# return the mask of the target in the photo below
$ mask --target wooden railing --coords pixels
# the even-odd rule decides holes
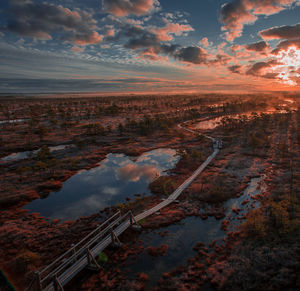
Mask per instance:
[[[131,211],[122,216],[120,211],[117,212],[100,225],[80,241],[59,257],[56,260],[39,272],[36,272],[36,276],[27,290],[36,290],[40,291],[45,290],[63,290],[63,286],[69,282],[77,273],[87,266],[98,269],[100,268],[96,258],[99,253],[109,244],[118,245],[122,244],[117,237],[129,227],[134,225],[138,227]]]

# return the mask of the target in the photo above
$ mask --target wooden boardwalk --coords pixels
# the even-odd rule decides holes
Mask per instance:
[[[107,246],[111,244],[118,246],[121,244],[118,238],[128,227],[141,228],[137,224],[131,212],[131,210],[122,216],[120,211],[117,212],[100,225],[98,227],[70,249],[41,271],[36,273],[36,276],[28,290],[48,290],[46,291],[55,290],[63,290],[63,286],[67,284],[72,279],[82,270],[86,267],[89,267],[93,269],[101,269],[96,258]]]
[[[175,201],[180,195],[196,178],[209,164],[212,161],[219,151],[217,147],[212,154],[207,158],[205,162],[203,162],[199,168],[193,172],[193,174],[180,185],[168,198],[163,201],[152,208],[145,211],[136,216],[135,215],[135,220],[138,221],[145,218],[158,211],[164,207]]]
[[[36,277],[31,283],[28,290],[36,290],[40,291],[44,290],[48,291],[57,290],[63,290],[63,287],[69,282],[82,270],[86,267],[96,269],[100,268],[96,258],[107,246],[111,244],[119,246],[120,242],[118,238],[124,231],[130,227],[136,228],[140,228],[137,222],[149,216],[177,200],[180,195],[210,163],[218,153],[221,146],[221,142],[213,138],[209,137],[213,142],[213,153],[195,170],[191,176],[187,179],[165,200],[153,207],[139,214],[134,217],[130,210],[123,217],[119,211],[117,212],[79,242],[49,265],[41,271],[36,273]],[[185,128],[180,125],[178,127],[193,133],[198,133],[190,129]]]

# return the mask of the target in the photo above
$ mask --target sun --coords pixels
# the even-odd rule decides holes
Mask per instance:
[[[278,78],[284,83],[292,86],[296,86],[297,84],[298,83],[294,80],[300,77],[300,51],[297,47],[293,46],[291,46],[286,50],[282,50],[278,53],[277,58],[279,64],[273,67],[273,71],[278,72]]]

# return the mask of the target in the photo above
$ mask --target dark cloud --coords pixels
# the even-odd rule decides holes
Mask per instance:
[[[245,48],[250,51],[261,52],[263,52],[270,47],[265,41],[261,41],[259,42],[258,42],[246,45]]]
[[[224,25],[221,29],[227,32],[226,33],[227,40],[231,41],[240,36],[241,36],[243,29],[244,25],[254,23],[257,19],[258,15],[270,15],[275,14],[285,9],[290,7],[294,4],[299,5],[299,0],[234,0],[233,2],[227,3],[223,5],[220,14],[220,20]]]
[[[125,37],[127,40],[123,47],[134,50],[139,53],[143,57],[153,60],[160,60],[159,55],[162,55],[175,58],[179,60],[184,62],[188,62],[196,64],[200,64],[204,63],[204,58],[208,55],[204,54],[205,50],[199,47],[187,47],[183,48],[177,44],[171,44],[165,41],[162,41],[157,31],[153,29],[149,30],[146,28],[139,25],[134,25],[127,23],[119,26],[119,32],[113,37],[105,38],[105,40],[110,41],[115,41]]]
[[[271,61],[262,62],[258,62],[254,64],[246,71],[246,75],[250,75],[262,77],[266,78],[273,79],[279,74],[277,73],[271,73],[266,70],[269,69],[273,67],[273,66],[280,65],[280,64],[278,61],[274,60],[269,60]]]
[[[222,54],[217,55],[212,58],[203,48],[197,46],[193,46],[183,47],[177,44],[170,44],[166,42],[161,41],[160,36],[156,34],[156,30],[149,31],[141,26],[128,26],[123,28],[120,32],[116,37],[120,38],[121,36],[125,36],[129,38],[128,42],[124,46],[127,48],[132,49],[138,52],[143,56],[149,59],[154,60],[160,60],[159,54],[165,56],[172,57],[180,61],[185,63],[189,63],[199,65],[225,64],[229,62],[230,58],[228,55]]]
[[[180,60],[181,61],[196,64],[207,64],[208,62],[208,56],[206,52],[203,48],[199,47],[195,47],[191,46],[192,47],[185,47],[178,50],[175,54],[175,58]]]
[[[260,36],[266,39],[291,39],[300,38],[300,23],[292,26],[287,26],[273,27],[259,32]]]
[[[222,7],[220,14],[220,20],[224,25],[221,30],[226,30],[226,36],[227,40],[231,41],[240,36],[242,31],[243,27],[244,24],[254,22],[257,18],[251,14],[247,9],[247,8],[244,3],[245,2],[240,0],[236,0],[230,3],[225,3]]]
[[[0,93],[9,93],[26,92],[30,93],[49,92],[77,92],[104,91],[117,91],[122,90],[130,88],[141,89],[141,84],[147,85],[156,84],[158,87],[160,83],[162,87],[165,83],[158,79],[144,78],[124,78],[112,79],[109,81],[106,79],[37,79],[0,78]]]
[[[273,27],[259,32],[260,36],[266,39],[277,39],[281,40],[277,45],[277,46],[272,52],[273,54],[277,54],[282,50],[286,50],[290,47],[295,47],[300,50],[300,23],[299,23],[291,26],[286,25],[288,26]]]
[[[102,36],[96,31],[96,22],[91,13],[77,9],[75,10],[71,10],[60,5],[56,5],[43,2],[36,3],[29,0],[24,1],[16,0],[10,0],[10,12],[8,17],[6,30],[23,36],[32,37],[38,39],[51,39],[53,33],[62,33],[62,40],[69,41],[81,45],[85,45],[94,43],[98,43],[102,40]]]
[[[160,47],[160,42],[155,34],[143,29],[138,29],[130,28],[129,30],[125,31],[123,31],[123,34],[130,38],[129,39],[129,40],[125,45],[126,48],[135,49],[145,48],[150,47]]]
[[[146,14],[154,10],[158,9],[159,5],[159,4],[158,0],[102,0],[102,7],[104,11],[114,15],[118,17],[123,17],[129,15],[129,14],[142,15]]]
[[[281,41],[277,46],[278,49],[286,49],[292,46],[294,46],[299,49],[300,49],[300,38],[296,39],[290,40]]]
[[[241,69],[242,71],[243,66],[239,65],[232,65],[234,66],[230,66],[228,67],[229,71],[233,72],[231,73],[241,74]]]
[[[225,65],[232,60],[232,57],[226,54],[222,53],[223,54],[217,54],[213,59],[209,60],[208,64],[209,63],[211,65]]]

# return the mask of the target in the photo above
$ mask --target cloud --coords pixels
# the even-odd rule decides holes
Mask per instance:
[[[84,48],[76,46],[73,46],[72,49],[73,52],[79,53],[84,51]]]
[[[152,32],[146,30],[146,29],[136,26],[132,26],[127,29],[125,29],[121,32],[129,39],[128,41],[125,45],[126,48],[137,49],[147,47],[153,47],[160,46],[160,42],[156,35]]]
[[[290,48],[290,47],[294,47],[298,49],[300,49],[300,23],[293,25],[289,26],[289,25],[286,26],[274,27],[264,30],[260,31],[259,34],[262,38],[271,40],[276,39],[281,40],[277,45],[277,46],[272,52],[273,54],[277,54],[282,50],[286,50]]]
[[[277,73],[270,72],[274,66],[280,65],[280,63],[278,61],[274,60],[269,60],[271,61],[262,62],[258,62],[254,64],[246,71],[246,75],[250,75],[262,77],[266,78],[273,79],[279,74]]]
[[[156,10],[160,9],[159,8],[160,3],[156,0],[102,0],[102,7],[105,12],[112,14],[118,17],[123,17],[131,14],[140,15],[144,15]]]
[[[300,23],[297,24],[292,26],[286,26],[274,27],[264,30],[260,31],[259,34],[262,38],[267,39],[291,39],[300,38]]]
[[[291,47],[297,47],[295,48],[300,49],[300,38],[296,39],[290,40],[284,40],[278,43],[277,48],[271,53],[277,54],[281,50],[286,50]]]
[[[251,24],[257,20],[259,15],[264,15],[268,16],[279,12],[285,9],[292,7],[292,5],[300,5],[300,2],[297,0],[264,0],[266,1],[258,0],[236,0],[224,4],[221,9],[220,16],[220,21],[224,24],[222,28],[223,31],[226,31],[226,38],[228,41],[232,41],[236,38],[241,36],[243,29],[244,25]]]
[[[175,36],[179,36],[195,30],[188,24],[176,23],[174,19],[170,20],[165,17],[161,19],[164,23],[164,26],[160,27],[156,26],[146,26],[142,23],[138,23],[130,21],[127,19],[116,19],[112,16],[110,19],[115,22],[115,31],[117,31],[113,37],[105,37],[105,41],[117,41],[127,39],[123,45],[125,48],[134,50],[140,56],[138,57],[154,61],[160,61],[164,60],[167,61],[171,57],[181,62],[198,65],[203,64],[220,63],[225,61],[225,55],[220,54],[213,60],[208,61],[209,54],[206,53],[205,49],[197,46],[191,46],[183,47],[178,44],[169,42],[173,41]]]
[[[142,52],[140,56],[141,58],[150,60],[155,61],[161,61],[165,60],[166,61],[168,60],[168,56],[164,56],[164,57],[159,55],[159,51],[158,51],[154,48],[150,47]]]
[[[130,36],[129,41],[125,45],[126,48],[129,48],[139,52],[142,57],[155,61],[158,61],[164,59],[160,55],[166,56],[174,58],[179,61],[190,64],[199,65],[226,64],[230,59],[229,55],[223,54],[219,54],[215,56],[208,54],[205,49],[197,46],[191,46],[183,47],[177,44],[168,44],[161,41],[160,36],[155,33],[156,30],[148,31],[139,27],[132,28],[129,30],[127,30],[126,35]]]
[[[234,66],[230,66],[228,67],[229,71],[233,72],[231,73],[241,74],[242,72],[242,70],[243,66],[239,65],[232,65]]]
[[[131,49],[139,53],[142,58],[146,58],[155,61],[161,60],[167,58],[161,58],[167,56],[175,57],[176,52],[181,46],[177,44],[172,44],[166,43],[170,40],[173,39],[172,34],[179,35],[184,31],[190,31],[193,29],[188,25],[179,25],[175,24],[170,27],[168,23],[164,28],[146,28],[139,25],[132,25],[127,23],[121,27],[119,32],[113,39],[127,38],[127,41],[124,45],[125,48]],[[182,59],[179,55],[178,59]],[[110,37],[109,40],[113,40]],[[180,56],[180,52],[178,51],[178,52]]]
[[[205,46],[203,47],[207,47],[213,44],[207,40],[209,39],[206,37],[205,37],[203,38],[199,41],[199,44]]]
[[[264,41],[260,41],[260,42],[253,43],[251,44],[245,45],[245,48],[250,51],[259,52],[264,52],[269,48],[271,47]]]
[[[180,60],[181,61],[194,64],[206,64],[208,63],[207,58],[208,60],[208,55],[204,49],[200,47],[192,46],[188,47],[185,47],[178,50],[175,54],[175,58]]]
[[[110,37],[114,37],[115,35],[115,30],[114,29],[110,29],[106,31],[106,36]]]
[[[227,67],[232,73],[245,74],[249,76],[261,77],[278,81],[281,83],[293,86],[299,85],[300,81],[299,67],[300,65],[300,37],[298,33],[299,24],[296,25],[292,26],[273,27],[262,31],[260,33],[263,38],[280,40],[272,51],[270,51],[270,46],[264,40],[259,42],[241,46],[240,45],[232,46],[231,49],[235,56],[240,62],[243,57],[243,61],[250,61],[250,65],[249,66],[238,64]],[[247,51],[259,53],[264,58],[260,61],[258,61],[257,54],[254,55],[256,62],[251,64],[250,60],[254,60],[252,53],[247,56]],[[244,73],[244,66],[248,69]],[[266,58],[268,52],[269,58]]]
[[[23,1],[15,0],[10,0],[10,12],[7,21],[7,25],[5,29],[16,34],[43,40],[48,40],[52,38],[52,34],[57,33],[62,34],[60,38],[64,41],[68,41],[80,45],[85,45],[98,43],[102,41],[103,36],[99,35],[97,31],[96,21],[91,13],[79,9],[71,10],[60,5],[50,4],[46,2],[36,3],[30,0]]]
[[[179,36],[183,34],[183,32],[187,32],[194,31],[194,29],[189,25],[185,24],[171,23],[167,23],[165,27],[157,28],[152,29],[152,31],[156,36],[159,41],[169,41],[173,40],[173,38],[172,34]]]

